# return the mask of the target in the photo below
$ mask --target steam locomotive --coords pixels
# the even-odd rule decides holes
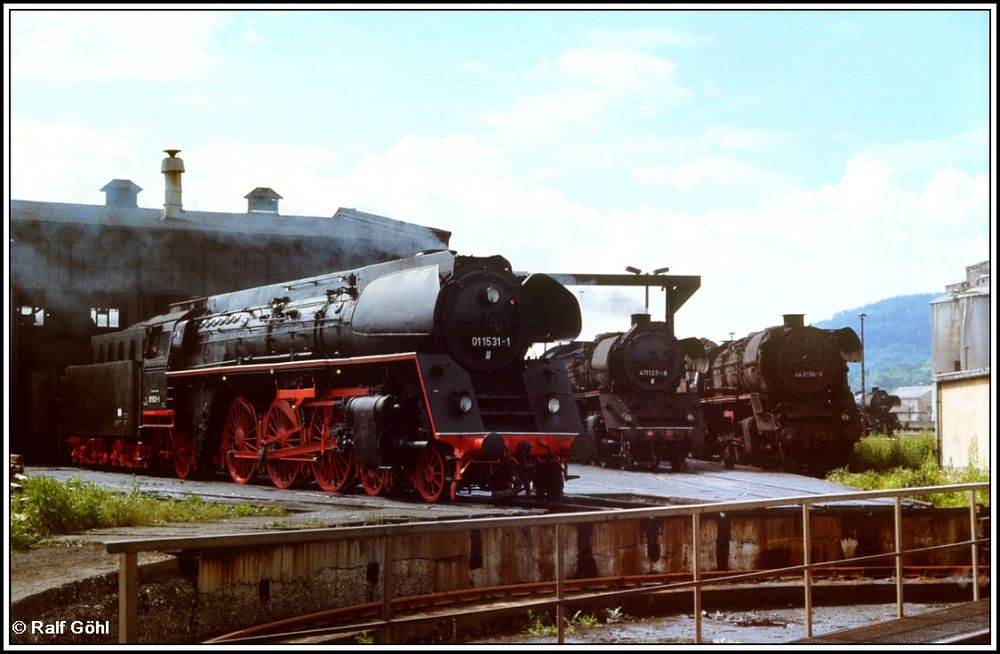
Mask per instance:
[[[574,342],[558,346],[546,352],[545,359],[564,363],[568,373],[589,440],[594,446],[596,461],[602,465],[630,469],[639,466],[656,470],[661,460],[669,461],[673,470],[682,470],[691,448],[702,450],[705,430],[696,387],[691,382],[689,373],[707,368],[707,359],[703,344],[695,338],[677,340],[665,322],[651,322],[649,314],[634,314],[628,332],[603,334],[591,342]]]
[[[573,294],[545,274],[516,276],[503,256],[474,257],[439,251],[347,271],[172,304],[170,311],[123,330],[91,339],[95,364],[67,368],[61,386],[60,429],[74,463],[155,470],[172,467],[179,478],[220,468],[241,485],[266,472],[275,486],[285,488],[310,477],[325,491],[341,492],[360,482],[368,495],[413,488],[428,503],[477,487],[500,497],[523,492],[550,499],[561,496],[571,449],[583,428],[565,370],[549,361],[524,359],[530,344],[575,338],[581,327],[580,309]]]
[[[860,361],[861,344],[853,329],[827,330],[804,326],[802,314],[784,315],[784,323],[711,348],[709,369],[699,382],[702,406],[707,426],[706,452],[721,457],[726,467],[731,468],[737,463],[746,463],[772,469],[796,470],[819,475],[846,464],[862,431],[861,417],[847,383],[847,361]]]
[[[891,395],[884,390],[877,387],[873,387],[861,410],[863,425],[863,436],[878,433],[893,436],[895,431],[903,429],[897,416],[891,409],[901,405],[901,398],[896,395]]]

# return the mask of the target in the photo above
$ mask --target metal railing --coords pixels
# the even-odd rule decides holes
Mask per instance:
[[[320,630],[325,634],[379,629],[382,642],[391,642],[392,625],[415,624],[448,617],[452,618],[494,612],[493,608],[454,609],[431,616],[416,616],[394,619],[392,611],[392,564],[396,559],[396,538],[418,535],[489,529],[552,527],[555,531],[555,597],[520,599],[515,606],[522,608],[556,607],[557,642],[564,643],[565,605],[588,600],[605,600],[655,592],[689,590],[693,592],[694,642],[702,643],[701,596],[704,587],[779,576],[802,575],[805,617],[805,638],[812,637],[812,574],[815,569],[863,563],[892,557],[895,565],[897,616],[903,618],[903,560],[905,556],[962,547],[970,548],[972,601],[979,601],[979,547],[990,542],[989,536],[978,538],[976,493],[990,492],[989,482],[955,485],[789,497],[760,500],[535,516],[525,516],[291,531],[267,533],[120,541],[107,542],[107,552],[119,555],[119,643],[136,643],[139,576],[137,558],[139,552],[209,552],[227,548],[256,549],[357,538],[376,539],[380,555],[382,605],[380,619]],[[566,526],[681,516],[690,516],[692,527],[691,581],[652,584],[634,588],[599,591],[566,595]],[[707,515],[790,506],[801,507],[803,564],[758,571],[703,578],[700,553],[701,519]],[[810,510],[816,505],[881,499],[893,499],[894,551],[815,563],[811,562]],[[969,539],[940,545],[903,549],[902,499],[908,497],[957,492],[969,492]]]

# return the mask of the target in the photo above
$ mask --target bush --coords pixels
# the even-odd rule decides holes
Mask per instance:
[[[873,436],[863,438],[855,444],[853,454],[849,465],[852,472],[875,471],[886,471],[900,467],[913,470],[921,468],[928,460],[935,462],[935,438],[926,431],[915,437],[893,437]]]
[[[885,490],[983,482],[989,482],[989,471],[979,468],[978,459],[972,452],[969,468],[961,470],[946,470],[939,467],[936,461],[933,436],[926,432],[917,437],[866,437],[856,444],[850,467],[833,470],[826,478],[831,481],[862,490]],[[955,493],[940,493],[913,497],[918,500],[927,501],[940,508],[968,506],[969,493],[965,492]],[[988,493],[979,493],[977,500],[989,507]]]

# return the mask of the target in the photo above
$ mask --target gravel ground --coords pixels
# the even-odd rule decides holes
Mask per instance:
[[[762,610],[705,612],[702,619],[702,643],[727,644],[771,644],[790,643],[806,637],[804,609],[800,608]],[[565,638],[566,644],[624,645],[694,644],[695,628],[693,616],[689,614],[655,618],[627,618],[611,624],[604,623],[593,626],[574,625]],[[827,607],[814,607],[813,620],[813,636],[889,621],[897,617],[895,604],[866,605]],[[528,631],[529,622],[526,618],[525,626],[520,632],[477,639],[469,643],[485,645],[524,644],[554,644],[557,639],[552,635],[534,635]],[[948,607],[954,604],[918,604],[907,603],[904,607],[904,614],[912,616]]]

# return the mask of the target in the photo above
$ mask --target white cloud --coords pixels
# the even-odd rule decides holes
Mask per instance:
[[[805,313],[807,321],[825,320],[836,312],[894,295],[939,290],[969,264],[988,258],[989,185],[987,177],[949,168],[918,176],[905,162],[868,151],[850,157],[838,182],[811,189],[792,185],[792,181],[734,160],[697,159],[661,173],[672,174],[691,188],[718,194],[720,210],[695,213],[648,206],[612,211],[595,240],[611,255],[627,256],[642,266],[670,265],[672,273],[702,275],[702,288],[678,316],[678,333],[724,338],[730,330],[740,335],[779,322],[782,313]],[[780,191],[741,196],[725,193],[733,183]],[[926,162],[912,163],[922,170]]]
[[[600,223],[600,215],[566,197],[562,191],[542,186],[525,187],[510,176],[510,163],[498,148],[482,144],[468,135],[454,134],[442,139],[407,136],[379,155],[367,156],[345,177],[332,182],[331,191],[351,206],[400,219],[450,230],[454,233],[452,246],[466,254],[502,254],[509,257],[515,267],[531,270],[552,266],[566,267],[575,255],[564,247],[568,234],[591,230]]]
[[[676,63],[633,50],[606,48],[575,48],[563,52],[557,59],[553,78],[546,83],[546,90],[533,95],[522,95],[512,105],[482,115],[483,122],[500,133],[498,138],[506,142],[535,147],[568,138],[578,138],[581,132],[594,132],[607,123],[610,110],[614,108],[619,119],[633,115],[651,115],[688,98],[691,93],[676,82]]]
[[[153,11],[58,11],[36,12],[17,12],[12,21],[11,69],[13,81],[38,81],[57,84],[87,84],[126,80],[176,81],[207,77],[222,61],[213,51],[213,39],[226,18],[213,12]]]
[[[565,52],[558,58],[558,68],[569,81],[581,83],[602,91],[615,98],[631,93],[643,96],[655,95],[660,96],[672,94],[684,95],[672,89],[677,67],[675,63],[633,50],[623,49],[594,49],[576,48]]]
[[[104,199],[99,189],[110,180],[116,178],[130,178],[128,163],[134,156],[132,128],[123,129],[123,136],[103,134],[82,126],[59,123],[42,123],[30,120],[13,119],[11,125],[10,163],[11,197],[26,200],[48,200],[100,204]]]
[[[341,161],[335,152],[309,145],[224,141],[185,150],[184,204],[187,209],[245,211],[244,195],[256,186],[269,186],[282,195],[282,214],[330,215],[341,205],[453,231],[452,246],[464,254],[504,254],[518,270],[620,273],[627,264],[645,269],[669,266],[672,274],[702,276],[701,288],[677,316],[678,334],[721,339],[731,331],[741,335],[779,322],[782,313],[804,313],[808,322],[826,319],[838,311],[897,294],[936,291],[955,279],[966,266],[989,257],[989,176],[946,166],[923,175],[924,162],[908,163],[885,154],[890,150],[858,152],[848,160],[837,182],[807,189],[790,179],[732,157],[697,157],[660,173],[704,195],[719,196],[710,210],[687,210],[674,200],[635,199],[605,212],[596,211],[553,183],[520,181],[518,164],[507,152],[465,133],[439,138],[406,135],[384,151],[353,162]],[[15,121],[12,127],[12,191],[15,198],[103,203],[98,188],[114,177],[129,178],[145,188],[139,205],[156,207],[163,201],[158,148],[148,157],[140,138],[111,136],[76,126]],[[585,323],[585,335],[623,328],[642,298],[641,290],[620,290],[610,300],[589,292],[595,306]],[[651,292],[651,313],[662,316],[662,296]],[[745,189],[745,194],[725,193],[729,187]]]

